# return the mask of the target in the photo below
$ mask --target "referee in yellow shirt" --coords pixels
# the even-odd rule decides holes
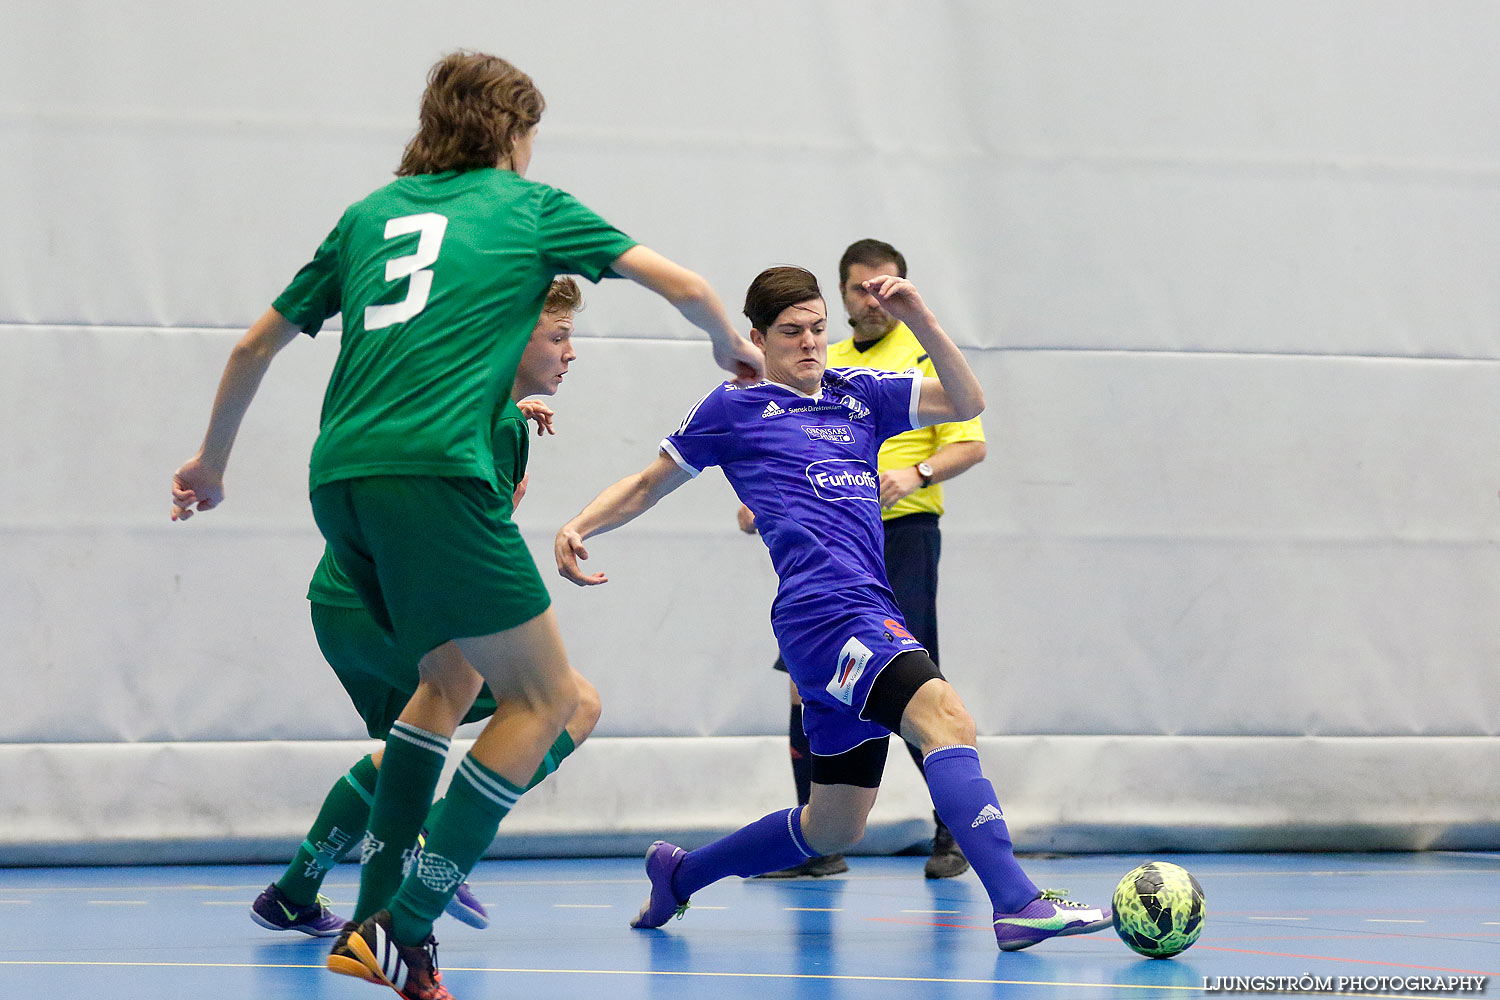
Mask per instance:
[[[899,434],[883,443],[878,458],[887,576],[908,628],[939,664],[936,600],[941,542],[939,519],[944,509],[942,484],[985,459],[985,442],[979,418],[969,421],[935,425]],[[936,377],[933,366],[912,332],[883,309],[861,283],[881,275],[907,276],[904,256],[889,243],[865,238],[850,245],[839,260],[839,285],[853,337],[828,346],[828,367],[863,367],[902,372],[915,368],[928,377]],[[811,775],[810,749],[802,727],[802,706],[794,684],[788,734],[799,803],[809,801]],[[924,868],[928,879],[961,875],[970,865],[937,814],[933,851]],[[799,866],[760,877],[822,876],[847,871],[847,862],[840,856],[811,859]],[[755,532],[753,514],[742,505],[738,515],[741,530]],[[920,750],[907,745],[915,765],[922,769]],[[780,658],[775,668],[786,670]]]

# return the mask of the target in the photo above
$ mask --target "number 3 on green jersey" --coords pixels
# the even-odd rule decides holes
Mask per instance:
[[[426,306],[433,284],[433,272],[428,269],[437,259],[448,223],[448,217],[435,213],[423,213],[389,219],[383,231],[386,240],[413,233],[420,233],[416,249],[413,253],[387,260],[385,270],[385,281],[391,282],[410,277],[408,292],[404,299],[395,303],[367,306],[364,316],[365,331],[377,330],[412,319]]]

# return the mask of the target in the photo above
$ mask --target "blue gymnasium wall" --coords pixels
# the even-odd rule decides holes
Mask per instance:
[[[311,638],[302,592],[320,546],[305,503],[304,464],[337,334],[294,345],[275,364],[240,437],[223,509],[181,526],[166,521],[169,473],[196,448],[227,348],[315,247],[344,205],[385,180],[410,129],[425,67],[456,45],[500,51],[531,71],[550,101],[531,175],[574,191],[632,234],[709,276],[733,310],[750,275],[770,262],[805,262],[833,289],[836,256],[850,239],[875,234],[905,249],[916,281],[985,379],[990,458],[952,486],[941,594],[945,664],[980,723],[982,751],[1021,847],[1040,849],[1499,846],[1499,399],[1500,147],[1496,6],[1284,0],[1242,8],[1188,2],[790,3],[555,5],[266,3],[236,11],[193,3],[5,5],[0,74],[0,862],[286,857],[331,780],[369,746]],[[785,695],[764,617],[774,583],[759,543],[733,531],[733,497],[714,472],[591,550],[615,582],[597,591],[554,590],[572,656],[606,699],[599,735],[507,822],[496,853],[633,850],[663,832],[692,842],[785,803]],[[669,309],[632,287],[603,287],[580,316],[580,361],[556,403],[560,435],[537,445],[522,524],[544,566],[553,530],[603,486],[649,461],[658,440],[715,378],[704,342]],[[866,848],[886,850],[922,836],[926,805],[912,769],[894,759]]]

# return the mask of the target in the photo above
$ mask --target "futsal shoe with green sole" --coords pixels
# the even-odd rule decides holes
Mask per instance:
[[[652,844],[645,857],[645,869],[651,884],[651,891],[646,903],[630,926],[637,929],[648,929],[659,928],[674,917],[681,918],[690,905],[688,899],[678,897],[672,885],[673,878],[685,857],[685,853],[681,848],[663,841],[657,841]]]
[[[316,937],[331,937],[339,934],[345,920],[328,909],[329,900],[320,894],[309,905],[301,906],[291,902],[277,884],[272,883],[252,903],[251,916],[256,923],[270,930],[292,930]]]
[[[1045,890],[1019,911],[1007,914],[995,913],[993,923],[998,945],[1001,951],[1014,951],[1023,949],[1054,936],[1066,936],[1094,932],[1112,926],[1112,914],[1110,910],[1066,899],[1063,892]]]

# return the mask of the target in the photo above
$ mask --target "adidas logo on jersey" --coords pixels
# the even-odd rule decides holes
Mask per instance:
[[[761,415],[763,419],[781,415],[785,412],[774,400],[768,402]]]
[[[972,828],[977,828],[982,825],[989,822],[1003,819],[1003,815],[997,807],[988,803],[980,812],[977,817],[971,825]]]

